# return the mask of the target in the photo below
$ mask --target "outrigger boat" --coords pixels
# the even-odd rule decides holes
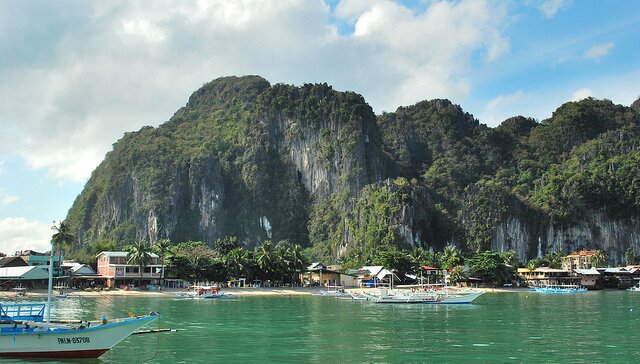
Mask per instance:
[[[545,286],[531,287],[529,290],[533,292],[546,293],[582,293],[587,292],[587,289],[583,287],[575,285],[543,285]]]
[[[377,303],[392,304],[469,304],[484,293],[483,291],[469,291],[446,288],[440,289],[429,289],[425,288],[419,289],[414,288],[410,290],[406,289],[382,289],[373,294],[367,294],[373,302]]]
[[[228,298],[229,296],[221,292],[217,287],[213,286],[195,286],[193,292],[176,293],[176,298],[203,299]]]
[[[159,314],[152,312],[144,316],[136,316],[120,319],[108,320],[104,314],[100,320],[94,321],[68,320],[51,320],[51,308],[53,260],[51,257],[49,269],[49,280],[47,304],[41,303],[0,303],[0,357],[29,358],[96,358],[108,351],[137,330],[158,318]],[[53,256],[53,247],[50,252]]]

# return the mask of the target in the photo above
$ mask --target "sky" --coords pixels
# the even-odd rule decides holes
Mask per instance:
[[[158,126],[171,117],[201,85],[216,78],[231,75],[261,75],[274,84],[328,83],[339,90],[361,93],[377,114],[428,99],[448,98],[492,128],[508,117],[522,115],[543,120],[563,103],[591,96],[629,106],[640,94],[640,3],[636,0],[471,0],[449,1],[419,0],[320,0],[70,1],[4,0],[0,2],[0,252],[11,253],[21,249],[48,250],[52,224],[63,219],[92,172],[122,135],[146,125]]]

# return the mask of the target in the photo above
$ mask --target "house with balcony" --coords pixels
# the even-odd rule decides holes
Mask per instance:
[[[595,253],[595,250],[581,250],[568,255],[563,258],[563,269],[567,270],[572,271],[576,269],[588,269],[593,267],[591,261]]]
[[[149,261],[143,269],[141,274],[140,267],[136,264],[129,264],[127,257],[128,252],[120,251],[103,251],[97,255],[97,273],[106,279],[106,283],[107,287],[115,287],[122,285],[138,284],[139,281],[141,285],[155,284],[159,284],[164,267],[160,262],[159,256],[151,252]]]
[[[528,287],[540,287],[552,285],[579,285],[580,283],[581,277],[573,275],[571,270],[561,269],[556,269],[548,267],[540,267],[533,270],[528,269],[530,268],[518,268],[517,273],[520,279],[525,282]]]

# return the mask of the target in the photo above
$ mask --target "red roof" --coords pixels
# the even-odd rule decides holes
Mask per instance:
[[[436,270],[436,271],[440,269],[438,268],[427,266],[422,266],[420,267],[424,270]]]

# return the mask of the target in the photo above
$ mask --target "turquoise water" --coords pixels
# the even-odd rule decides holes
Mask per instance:
[[[179,332],[132,336],[98,359],[87,362],[102,363],[194,363],[219,362],[228,363],[261,362],[347,363],[360,362],[391,363],[422,362],[456,363],[465,362],[503,363],[511,362],[561,363],[635,363],[640,362],[640,341],[637,330],[640,326],[640,293],[609,291],[567,295],[528,293],[487,293],[470,305],[382,305],[358,301],[344,301],[326,297],[246,297],[233,300],[178,300],[167,298],[110,297],[56,300],[53,313],[60,314],[64,312],[76,318],[93,318],[104,312],[113,317],[124,316],[122,312],[130,310],[140,314],[153,310],[161,312],[165,315],[153,328],[174,328]]]

